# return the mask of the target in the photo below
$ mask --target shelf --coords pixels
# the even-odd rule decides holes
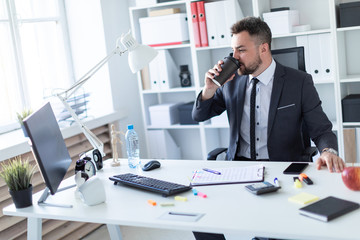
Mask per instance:
[[[360,75],[346,75],[348,76],[340,77],[340,83],[347,83],[356,82],[360,82]]]
[[[333,84],[336,82],[333,80],[315,80],[317,79],[314,80],[313,78],[314,84]]]
[[[360,26],[352,26],[354,27],[349,27],[337,28],[337,32],[353,31],[360,30]]]
[[[196,91],[195,87],[178,87],[180,88],[175,88],[164,90],[142,90],[142,93],[145,94],[152,94],[169,93],[173,93],[180,92],[178,93],[185,92],[191,92]]]
[[[205,124],[204,127],[205,128],[210,128],[208,129],[213,128],[218,129],[219,128],[223,128],[228,129],[229,127],[229,125],[228,124],[220,125],[209,124]]]
[[[329,33],[332,31],[329,29],[323,29],[319,30],[313,30],[302,32],[298,32],[286,34],[277,35],[273,35],[273,38],[278,38],[293,37],[305,35],[320,34],[325,33]]]
[[[173,1],[161,3],[145,5],[141,6],[130,7],[129,9],[130,11],[141,10],[145,10],[153,8],[157,8],[161,7],[172,6],[182,4],[184,4],[188,1],[186,0],[176,0],[178,1]]]
[[[200,47],[196,48],[196,51],[204,51],[209,50],[222,49],[227,48],[231,49],[230,43],[229,45],[222,45],[210,47]]]
[[[360,127],[360,122],[343,122],[343,126],[346,127]]]
[[[297,47],[297,36],[314,36],[322,34],[330,35],[329,52],[328,57],[332,58],[333,68],[333,75],[322,75],[326,78],[313,78],[316,89],[321,97],[323,109],[333,124],[333,130],[338,138],[340,156],[344,157],[344,140],[342,130],[343,126],[360,126],[360,123],[344,123],[339,119],[342,113],[341,96],[351,92],[360,92],[360,75],[355,75],[358,71],[356,64],[358,49],[357,43],[360,39],[358,33],[360,26],[341,28],[336,28],[336,8],[339,1],[331,0],[327,1],[319,0],[308,1],[295,0],[286,2],[290,8],[299,10],[301,18],[301,24],[310,24],[313,30],[283,34],[273,35],[274,43],[274,49]],[[188,21],[190,41],[183,44],[167,46],[156,47],[157,50],[168,50],[173,58],[176,65],[189,65],[189,70],[192,74],[191,79],[192,86],[186,88],[178,87],[165,90],[142,90],[140,85],[141,102],[144,119],[144,127],[147,133],[151,130],[168,130],[181,149],[182,155],[194,159],[193,152],[201,154],[200,158],[206,156],[208,151],[217,146],[228,145],[229,126],[227,123],[211,124],[212,121],[206,121],[196,125],[184,125],[176,124],[168,126],[148,125],[150,121],[149,106],[163,103],[176,102],[185,102],[194,101],[197,94],[204,85],[203,76],[206,71],[213,66],[213,62],[223,57],[226,52],[232,52],[230,41],[224,45],[204,47],[195,47],[194,40],[192,22]],[[131,15],[132,31],[140,36],[138,19],[145,16],[151,10],[176,7],[187,13],[187,19],[191,20],[191,0],[180,0],[130,8]],[[260,16],[271,8],[279,7],[283,2],[278,0],[252,1],[242,1],[235,0],[239,3],[245,16]],[[197,143],[189,143],[188,139],[194,139]],[[178,72],[172,78],[179,80]],[[353,75],[344,75],[348,73],[355,73]],[[343,48],[346,43],[349,48]],[[147,139],[148,144],[152,139]],[[224,26],[227,30],[231,28]]]
[[[158,47],[153,47],[157,50],[166,50],[175,49],[186,48],[190,48],[191,44],[190,46],[190,43],[184,43],[182,44],[170,45]]]
[[[150,130],[168,129],[198,129],[201,127],[198,125],[187,125],[173,124],[175,125],[165,126],[147,126],[147,129]]]

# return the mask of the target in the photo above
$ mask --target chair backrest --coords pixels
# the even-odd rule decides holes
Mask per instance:
[[[292,48],[276,49],[271,51],[272,55],[272,56],[276,61],[285,66],[306,72],[305,66],[304,47],[294,47]]]

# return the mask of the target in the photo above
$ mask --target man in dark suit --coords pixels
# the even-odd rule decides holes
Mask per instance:
[[[332,131],[332,125],[322,109],[320,100],[311,76],[307,73],[283,66],[272,58],[271,51],[271,31],[267,24],[259,18],[248,17],[232,25],[232,34],[231,46],[233,50],[233,55],[240,63],[240,67],[236,73],[228,79],[223,86],[219,87],[211,80],[222,71],[221,65],[223,61],[221,60],[205,74],[205,85],[197,99],[192,112],[193,119],[197,121],[204,121],[218,115],[227,110],[230,128],[230,142],[227,154],[227,160],[242,160],[299,161],[303,148],[301,129],[303,121],[308,129],[309,135],[321,153],[316,163],[319,170],[325,164],[330,171],[342,172],[344,163],[337,153],[337,137]],[[201,235],[204,233],[194,233],[196,239],[224,239],[223,235]],[[250,110],[250,105],[254,105],[254,110]],[[251,122],[254,126],[251,130]]]

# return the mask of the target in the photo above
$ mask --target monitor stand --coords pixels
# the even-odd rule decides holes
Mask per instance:
[[[50,191],[48,187],[47,186],[44,190],[43,194],[41,196],[38,201],[38,205],[43,206],[60,207],[66,208],[70,208],[74,207],[72,205],[62,204],[47,203],[45,202],[49,195],[50,195]],[[76,186],[76,184],[75,184],[57,190],[57,192],[63,191]]]

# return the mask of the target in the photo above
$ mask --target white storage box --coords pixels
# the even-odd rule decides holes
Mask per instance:
[[[281,11],[265,13],[263,15],[264,20],[269,26],[273,35],[283,34],[287,34],[293,32],[292,27],[298,25],[299,25],[299,14],[298,10],[284,10],[286,11]]]
[[[184,103],[165,103],[167,104],[162,104],[150,106],[149,108],[151,124],[153,126],[167,126],[178,123],[179,121],[179,115],[178,106]]]
[[[163,16],[149,17],[139,19],[142,44],[153,46],[160,46],[180,44],[186,41],[189,41],[189,33],[188,28],[187,17],[185,13],[178,13],[176,14],[171,14]]]

